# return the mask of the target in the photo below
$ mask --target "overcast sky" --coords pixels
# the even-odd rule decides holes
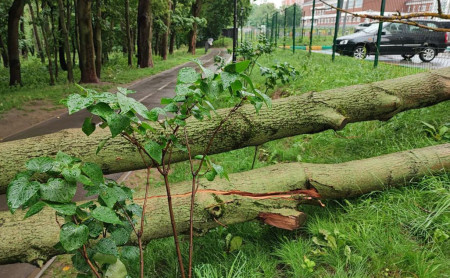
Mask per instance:
[[[264,2],[270,3],[274,3],[277,8],[281,6],[283,1],[284,0],[255,0],[257,1],[252,0],[251,3],[257,4],[266,3]]]

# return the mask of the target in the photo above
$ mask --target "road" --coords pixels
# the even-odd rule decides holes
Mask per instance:
[[[450,52],[445,52],[439,54],[434,60],[428,63],[422,62],[418,56],[419,55],[415,55],[411,60],[407,60],[403,59],[400,55],[382,55],[378,58],[380,62],[388,63],[397,65],[412,68],[419,68],[432,70],[433,69],[445,68],[450,66]],[[322,53],[331,55],[333,51],[329,50],[322,50],[314,51],[312,52]],[[373,55],[369,55],[365,60],[373,61],[376,57]]]
[[[184,67],[196,67],[195,63],[189,62],[144,79],[134,82],[126,88],[137,92],[129,95],[145,105],[148,108],[159,107],[161,98],[173,97],[175,94],[175,88],[178,71]],[[64,114],[49,119],[5,138],[1,141],[10,141],[52,133],[69,128],[81,128],[85,118],[90,115],[88,111],[84,110],[72,115]],[[0,265],[0,277],[17,278],[35,278],[39,271],[38,268],[30,264],[12,264],[8,265]],[[215,70],[214,61],[214,57],[217,55],[224,57],[226,61],[230,56],[225,49],[211,49],[208,54],[201,57],[200,59],[205,67]],[[6,197],[4,194],[0,196],[0,211],[8,210],[6,202]],[[77,194],[74,199],[75,201],[84,199],[84,192],[81,190],[77,190]],[[116,174],[108,175],[108,178],[119,179],[124,173],[118,173]]]

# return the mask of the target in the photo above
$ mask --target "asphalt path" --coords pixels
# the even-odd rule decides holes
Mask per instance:
[[[137,92],[128,96],[134,98],[150,109],[161,105],[160,102],[161,98],[169,98],[175,96],[175,88],[178,72],[182,67],[196,67],[195,63],[189,62],[140,80],[130,84],[127,88]],[[56,132],[64,129],[73,128],[81,128],[84,119],[90,115],[89,111],[84,110],[68,116],[68,113],[64,113],[9,136],[3,139],[2,142],[10,141],[33,137]],[[40,270],[31,264],[11,264],[9,265],[0,265],[0,277],[17,278],[29,278],[35,277]],[[225,49],[210,49],[209,53],[199,58],[205,67],[215,71],[214,58],[217,54],[228,60],[230,56]],[[108,175],[107,178],[123,181],[127,177],[130,172],[125,173],[119,173]],[[3,193],[0,197],[0,211],[8,210],[6,202],[6,197]],[[73,201],[77,201],[85,199],[83,190],[77,190],[77,194]]]
[[[415,55],[411,60],[406,60],[400,55],[379,55],[379,61],[385,63],[393,64],[409,68],[413,68],[430,69],[428,70],[443,68],[450,66],[450,52],[445,52],[443,53],[439,53],[433,61],[429,62],[422,62],[418,56],[419,55]],[[332,50],[320,50],[316,51],[312,50],[314,52],[332,55]],[[376,57],[373,55],[368,55],[365,60],[373,61]]]

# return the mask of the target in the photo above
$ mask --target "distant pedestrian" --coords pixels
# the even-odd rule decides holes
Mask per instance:
[[[205,53],[207,53],[208,49],[212,46],[213,42],[213,38],[209,38],[205,43]]]

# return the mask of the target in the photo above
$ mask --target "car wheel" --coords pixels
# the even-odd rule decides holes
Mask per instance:
[[[365,46],[361,45],[360,45],[356,47],[353,52],[353,57],[357,59],[365,59],[367,55],[367,51]]]
[[[419,54],[419,58],[424,62],[430,62],[434,59],[436,55],[436,49],[430,46],[425,46]]]
[[[411,58],[415,56],[415,54],[402,54],[401,56],[406,60],[410,60]]]

